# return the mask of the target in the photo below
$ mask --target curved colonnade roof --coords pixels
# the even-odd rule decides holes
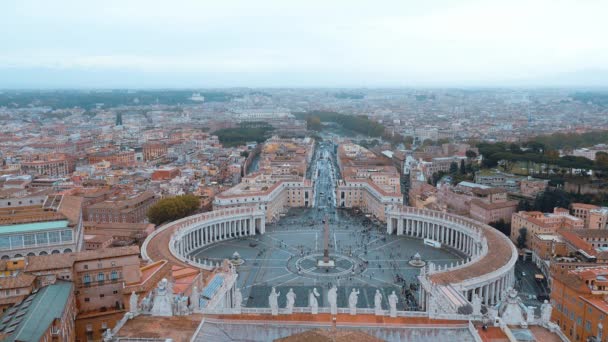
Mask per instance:
[[[504,236],[500,236],[502,233],[489,226],[482,228],[482,234],[487,239],[488,253],[480,259],[465,267],[454,270],[450,270],[430,275],[430,279],[435,283],[443,285],[458,283],[471,279],[483,276],[500,268],[508,264],[511,259],[512,255],[515,251],[511,242]]]

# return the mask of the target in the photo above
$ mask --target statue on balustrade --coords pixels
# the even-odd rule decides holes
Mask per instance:
[[[132,291],[129,302],[129,312],[133,314],[136,314],[138,311],[138,295],[133,291]]]
[[[281,292],[277,293],[275,287],[272,287],[271,292],[269,296],[269,305],[271,310],[271,314],[274,315],[278,315],[278,296],[279,298]]]
[[[357,290],[353,288],[350,295],[349,296],[349,304],[350,314],[352,315],[356,315],[356,311],[358,299],[358,294],[361,293]]]
[[[544,302],[541,306],[541,322],[544,323],[549,323],[551,319],[552,309],[552,305],[546,300],[544,300]]]
[[[292,288],[291,287],[286,295],[286,310],[288,314],[292,314],[293,313],[293,309],[295,304],[296,294],[294,293]]]
[[[190,297],[190,305],[192,310],[199,310],[200,308],[200,294],[197,286],[194,286]]]
[[[172,293],[168,292],[173,290],[168,280],[164,278],[158,284],[156,289],[152,307],[151,312],[152,316],[173,316],[173,302]]]
[[[328,292],[328,301],[330,305],[330,312],[333,316],[337,314],[337,288],[334,284]]]
[[[374,302],[375,314],[378,315],[383,315],[384,313],[382,309],[382,295],[378,289],[376,289],[375,297],[374,298]]]
[[[391,295],[388,296],[389,308],[389,313],[390,317],[396,317],[397,315],[397,308],[396,308],[398,301],[398,297],[395,293],[395,291],[392,291]]]
[[[234,300],[234,309],[235,309],[237,313],[241,313],[242,301],[243,301],[242,294],[239,288],[237,288],[235,289]]]
[[[321,296],[320,295],[317,291],[317,289],[315,288],[313,288],[312,292],[309,293],[309,306],[311,309],[311,313],[314,314],[318,314],[318,302],[317,297]]]

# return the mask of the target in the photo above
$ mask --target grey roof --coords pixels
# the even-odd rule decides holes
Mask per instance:
[[[35,293],[30,295],[26,299],[7,310],[0,321],[0,331],[8,335],[4,341],[12,342],[17,341],[38,341],[47,330],[54,320],[62,317],[66,305],[73,290],[73,286],[71,282],[59,281],[54,284],[46,286]]]

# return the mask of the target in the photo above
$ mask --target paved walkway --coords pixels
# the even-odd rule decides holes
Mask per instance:
[[[166,260],[173,265],[177,265],[187,267],[192,266],[174,257],[169,249],[169,244],[171,236],[178,227],[172,226],[162,226],[157,229],[161,230],[150,240],[146,249],[147,254],[149,258],[153,261]]]

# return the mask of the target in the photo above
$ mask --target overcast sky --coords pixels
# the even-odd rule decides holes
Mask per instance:
[[[144,0],[99,1],[87,0],[62,1],[1,0],[0,5],[0,87],[193,87],[242,86],[395,86],[481,84],[499,85],[528,80],[559,81],[560,77],[596,78],[608,69],[608,0],[482,0],[348,1],[322,0],[237,1],[221,0],[162,1]]]

